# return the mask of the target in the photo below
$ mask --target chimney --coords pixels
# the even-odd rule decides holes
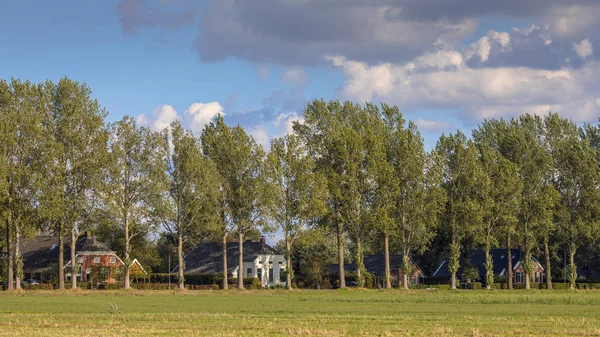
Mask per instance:
[[[85,233],[85,237],[87,238],[91,238],[92,237],[91,232],[92,231],[86,231]]]
[[[260,239],[260,241],[259,242],[263,244],[267,243],[266,242],[265,236],[261,236]]]

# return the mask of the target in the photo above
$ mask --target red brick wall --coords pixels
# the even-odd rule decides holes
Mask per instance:
[[[116,283],[116,268],[122,268],[123,264],[116,255],[88,255],[78,256],[78,265],[80,265],[82,269],[82,277],[84,282],[90,281],[87,276],[91,276],[87,272],[88,268],[91,268],[93,273],[97,272],[97,270],[105,267],[108,275],[106,282],[109,283]],[[111,257],[115,258],[115,263],[110,262]],[[99,263],[95,263],[94,260],[95,258],[99,258]],[[83,263],[79,263],[79,257],[83,258]]]

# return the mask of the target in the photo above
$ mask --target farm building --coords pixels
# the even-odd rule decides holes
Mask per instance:
[[[76,255],[77,271],[76,276],[78,281],[88,282],[93,280],[100,283],[113,283],[122,281],[122,271],[125,264],[118,256],[105,245],[92,236],[90,232],[86,232],[84,236],[78,238],[76,246]],[[33,279],[43,281],[49,281],[57,277],[59,249],[58,244],[58,238],[53,236],[37,236],[29,238],[22,238],[20,248],[22,256],[24,279]],[[70,259],[71,249],[69,244],[70,240],[65,237],[64,254],[64,268],[66,281],[71,279],[71,268]],[[130,269],[130,274],[145,273],[144,269],[137,260],[133,260]]]
[[[385,287],[385,255],[365,255],[363,261],[366,271],[374,275],[375,277],[375,287]],[[402,282],[404,274],[402,270],[402,255],[390,255],[390,272],[393,279],[391,284],[394,286],[400,286]],[[412,267],[412,271],[408,276],[408,282],[411,284],[421,284],[425,276],[422,270],[417,265],[412,258],[409,257],[409,261]],[[345,264],[345,271],[352,272],[356,272],[356,268],[355,264]],[[330,271],[335,274],[339,274],[339,267],[337,263],[330,266]]]
[[[503,278],[507,277],[507,249],[501,248],[491,249],[490,253],[492,257],[494,273],[495,277],[499,277]],[[525,283],[525,276],[523,263],[524,257],[524,253],[521,249],[513,248],[511,252],[513,271],[513,280],[514,284],[518,284]],[[479,276],[479,281],[485,282],[485,255],[484,250],[479,249],[474,251],[469,260],[471,266],[477,269]],[[539,261],[533,257],[534,267],[533,277],[532,281],[536,284],[545,282],[545,278],[544,269]],[[451,274],[448,268],[449,259],[445,259],[440,265],[432,276],[435,278],[446,279],[450,279]],[[457,278],[462,280],[462,273],[463,269],[462,266],[457,273]]]
[[[261,237],[259,241],[246,240],[243,245],[244,269],[242,272],[242,277],[247,278],[258,278],[261,282],[263,286],[273,286],[285,284],[284,272],[286,268],[286,262],[285,258],[265,242],[265,238]],[[222,244],[212,243],[205,243],[184,256],[185,268],[184,275],[214,274],[219,274],[223,272],[223,248]],[[239,243],[235,242],[227,242],[227,264],[228,276],[234,278],[238,278],[239,266]]]

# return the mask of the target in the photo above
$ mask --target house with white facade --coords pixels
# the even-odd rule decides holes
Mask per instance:
[[[258,241],[254,241],[248,240],[243,243],[243,253],[244,265],[242,273],[242,277],[247,278],[258,278],[264,287],[270,286],[285,285],[285,277],[286,261],[283,255],[279,254],[274,248],[266,244],[264,236]],[[223,272],[223,245],[216,243],[205,243],[195,249],[184,257],[185,266],[184,275],[216,274]],[[228,242],[226,247],[227,251],[227,263],[228,277],[237,278],[239,274],[239,243],[235,242]]]

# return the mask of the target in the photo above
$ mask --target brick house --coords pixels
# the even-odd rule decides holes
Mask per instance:
[[[490,253],[492,257],[493,269],[495,277],[506,278],[508,274],[507,269],[507,249],[503,248],[491,249]],[[513,272],[513,284],[520,284],[525,283],[525,276],[523,262],[525,256],[521,249],[517,248],[512,248],[511,253]],[[469,259],[470,266],[477,268],[480,282],[485,283],[486,274],[485,267],[485,252],[481,249],[473,251]],[[533,271],[532,283],[536,284],[545,282],[545,274],[544,269],[539,261],[534,257],[532,257],[534,270]],[[440,265],[432,276],[436,278],[444,279],[445,278],[450,279],[451,274],[448,269],[448,259],[445,259]],[[457,279],[462,279],[462,265],[457,274]]]
[[[77,266],[76,280],[84,282],[111,283],[121,282],[125,263],[103,243],[100,242],[87,231],[84,236],[78,238],[76,245],[76,253],[75,257]],[[38,237],[25,238],[21,239],[21,247],[24,275],[26,279],[33,279],[46,282],[51,282],[57,278],[58,264],[58,238],[53,236],[36,236]],[[64,271],[66,280],[71,280],[71,263],[70,258],[71,250],[69,240],[65,238],[64,255]],[[130,274],[141,273],[146,273],[138,260],[133,260],[130,269]]]

